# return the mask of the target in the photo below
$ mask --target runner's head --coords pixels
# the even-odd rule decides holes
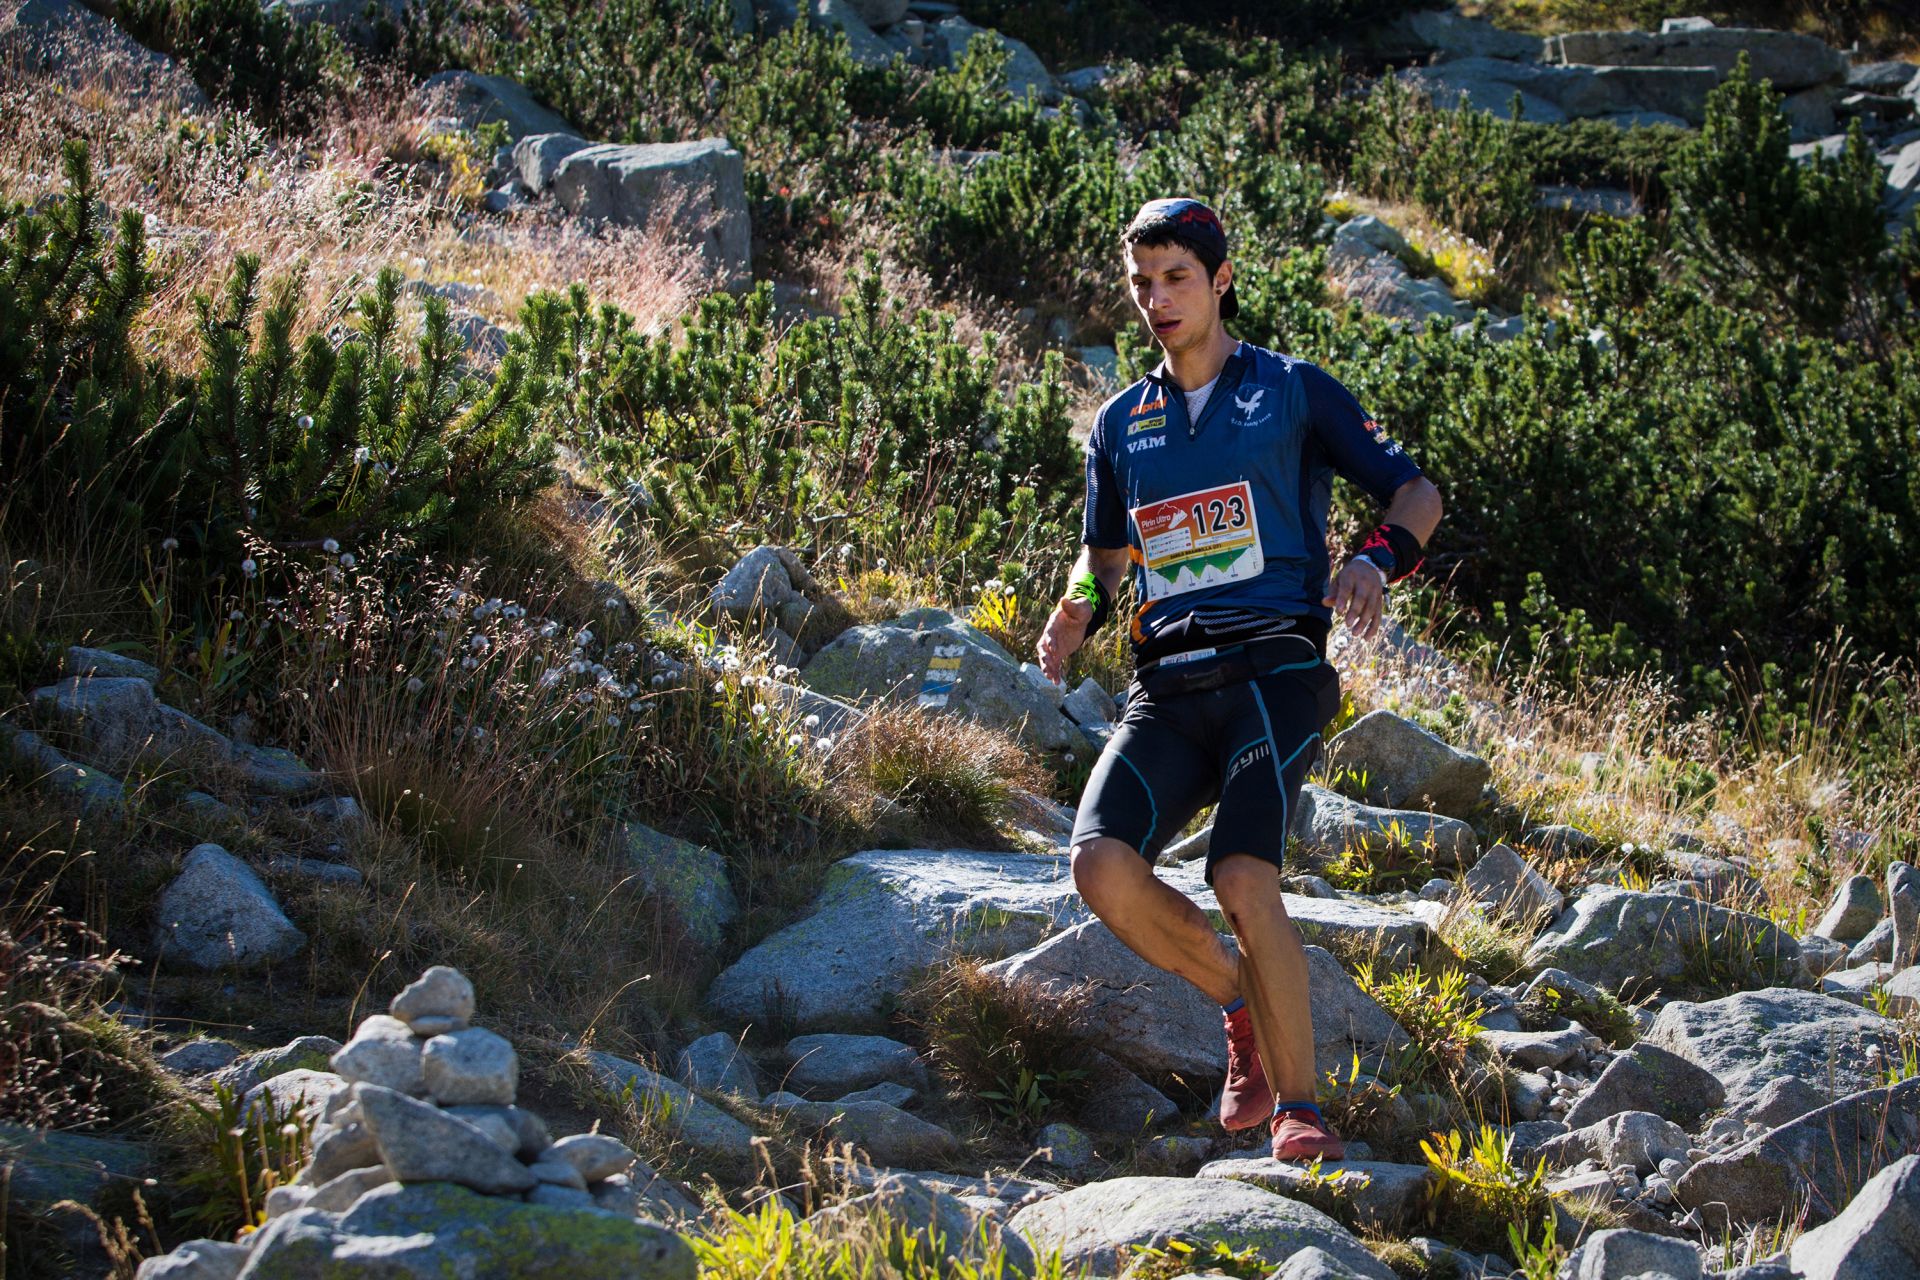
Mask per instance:
[[[1220,321],[1234,318],[1238,309],[1223,226],[1212,209],[1191,197],[1147,201],[1128,225],[1122,236],[1133,300],[1158,341],[1171,350],[1211,338]]]

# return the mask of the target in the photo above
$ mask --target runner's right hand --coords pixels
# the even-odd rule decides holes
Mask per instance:
[[[1083,600],[1063,600],[1055,607],[1036,645],[1036,652],[1041,670],[1048,680],[1063,684],[1067,661],[1084,642],[1093,613],[1093,605]]]

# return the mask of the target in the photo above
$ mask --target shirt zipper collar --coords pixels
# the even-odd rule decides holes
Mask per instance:
[[[1225,362],[1197,422],[1187,416],[1185,392],[1172,381],[1166,359],[1146,376],[1169,400],[1176,401],[1181,417],[1187,421],[1188,439],[1196,439],[1201,430],[1213,417],[1218,404],[1238,388],[1249,362],[1244,341],[1239,341]]]

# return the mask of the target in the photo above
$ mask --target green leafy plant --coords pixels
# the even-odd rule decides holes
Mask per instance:
[[[1017,1125],[1024,1127],[1038,1123],[1051,1113],[1056,1105],[1054,1097],[1047,1092],[1049,1086],[1057,1091],[1073,1091],[1085,1084],[1089,1073],[1083,1069],[1067,1068],[1057,1072],[1035,1072],[1026,1067],[1021,1067],[1016,1078],[1010,1082],[1010,1087],[980,1091],[977,1096],[991,1103],[1000,1115]]]
[[[1511,1138],[1492,1125],[1482,1125],[1469,1143],[1457,1129],[1420,1143],[1430,1174],[1428,1221],[1447,1241],[1474,1252],[1493,1252],[1510,1245],[1509,1229],[1528,1227],[1550,1214],[1550,1198],[1546,1189],[1547,1171],[1543,1160],[1527,1170],[1511,1161]]]
[[[1616,1048],[1626,1048],[1638,1039],[1639,1023],[1631,1008],[1610,993],[1600,989],[1591,995],[1565,991],[1543,985],[1518,1005],[1517,1014],[1524,1029],[1532,1030],[1549,1029],[1563,1019],[1571,1019]]]
[[[1569,1251],[1556,1240],[1558,1217],[1549,1212],[1544,1218],[1539,1237],[1534,1239],[1529,1225],[1524,1223],[1508,1223],[1507,1228],[1509,1252],[1524,1280],[1555,1280]]]
[[[988,1099],[996,1115],[1026,1126],[1078,1103],[1091,1083],[1094,1057],[1085,1024],[1089,995],[1082,990],[1050,996],[1008,986],[983,973],[979,960],[962,958],[930,972],[910,990],[903,1003],[905,1015],[926,1035],[928,1056],[935,1070],[964,1093]]]
[[[1479,1031],[1484,1010],[1468,993],[1465,972],[1454,968],[1433,976],[1412,965],[1399,968],[1382,978],[1370,964],[1356,975],[1360,985],[1408,1032],[1410,1044],[1399,1064],[1402,1082],[1437,1082],[1455,1075],[1465,1064],[1471,1043]]]
[[[204,1233],[219,1239],[264,1225],[266,1196],[274,1187],[289,1184],[310,1158],[310,1126],[297,1103],[279,1104],[268,1095],[249,1108],[230,1087],[215,1083],[211,1104],[188,1100],[196,1121],[194,1141],[200,1156],[178,1180],[194,1200],[181,1216]]]

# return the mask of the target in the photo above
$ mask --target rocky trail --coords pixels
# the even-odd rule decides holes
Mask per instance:
[[[1438,965],[1461,917],[1499,925],[1527,948],[1520,976],[1465,979],[1475,1009],[1473,1095],[1520,1167],[1542,1162],[1577,1278],[1829,1279],[1910,1274],[1920,1146],[1920,1092],[1896,1018],[1920,995],[1920,874],[1897,862],[1884,880],[1849,879],[1823,916],[1796,936],[1771,919],[1748,855],[1698,833],[1671,832],[1649,880],[1575,827],[1533,827],[1493,841],[1473,825],[1501,812],[1485,760],[1394,713],[1375,710],[1330,739],[1329,756],[1374,804],[1309,783],[1292,828],[1304,866],[1359,849],[1423,849],[1435,876],[1416,892],[1341,892],[1316,873],[1290,876],[1286,905],[1309,942],[1317,1066],[1334,1079],[1373,1084],[1415,1040],[1353,975],[1357,966]],[[705,995],[713,1030],[656,1066],[589,1049],[575,1056],[606,1098],[630,1098],[715,1185],[788,1194],[755,1182],[756,1151],[773,1130],[832,1151],[851,1198],[813,1207],[818,1226],[870,1211],[958,1250],[998,1248],[1016,1275],[1052,1249],[1070,1266],[1118,1275],[1136,1247],[1214,1238],[1253,1248],[1284,1277],[1388,1277],[1354,1232],[1388,1233],[1477,1274],[1506,1274],[1509,1260],[1462,1253],[1437,1237],[1433,1167],[1378,1159],[1363,1138],[1348,1161],[1307,1172],[1222,1137],[1202,1115],[1225,1067],[1217,1011],[1197,990],[1137,960],[1078,900],[1064,854],[1071,811],[1034,800],[1020,850],[892,849],[860,852],[834,865],[812,907],[725,966]],[[312,1162],[267,1201],[268,1224],[239,1243],[201,1240],[142,1266],[142,1277],[333,1276],[347,1260],[379,1256],[389,1275],[518,1275],[516,1257],[583,1275],[692,1276],[695,1256],[683,1238],[715,1211],[606,1135],[552,1136],[516,1099],[517,1057],[508,1041],[476,1024],[473,985],[445,968],[431,970],[341,1044],[318,1035],[256,1053],[207,1037],[175,1045],[160,1061],[172,1073],[312,1123]],[[239,804],[289,807],[319,826],[363,822],[354,804],[288,754],[242,744],[156,700],[150,672],[113,655],[73,650],[67,678],[33,696],[30,726],[9,729],[9,751],[51,790],[88,809],[125,803],[118,775],[154,753],[194,754]],[[963,957],[1007,993],[1077,1004],[1095,1075],[1076,1112],[1032,1129],[1030,1157],[983,1172],[926,1047],[899,1039],[898,1002],[916,977]],[[1065,697],[963,620],[927,609],[841,634],[809,658],[784,632],[772,640],[806,665],[771,693],[851,726],[873,699],[942,700],[946,711],[1018,732],[1036,751],[1092,751],[1111,729],[1114,700],[1091,683]],[[296,958],[308,942],[249,864],[203,842],[160,896],[153,948],[161,962],[242,975]],[[142,1167],[136,1145],[7,1128],[15,1201],[80,1197]],[[716,939],[732,916],[724,862],[705,850],[654,834],[633,846],[656,886]],[[780,551],[754,551],[715,589],[715,608],[769,631],[815,607]],[[1778,1259],[1725,1271],[1711,1242],[1784,1216],[1811,1227]],[[1380,1089],[1390,1100],[1373,1136],[1402,1151],[1449,1113],[1437,1094]],[[1199,871],[1204,828],[1165,855],[1165,879],[1214,911]],[[350,864],[307,858],[292,870],[352,884]],[[1580,883],[1558,887],[1541,872],[1584,854]],[[189,790],[176,803],[207,815],[229,803]]]

